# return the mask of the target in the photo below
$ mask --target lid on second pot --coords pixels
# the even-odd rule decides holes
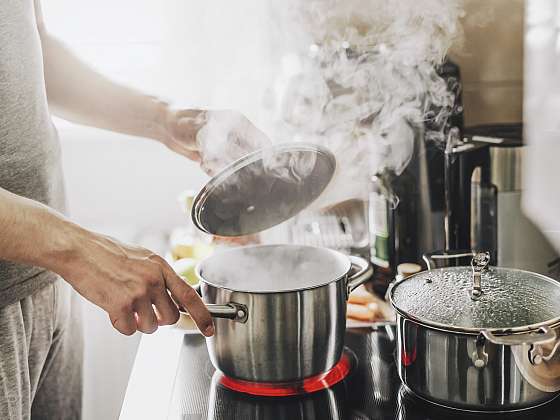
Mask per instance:
[[[408,278],[395,285],[391,292],[391,299],[397,310],[414,319],[430,325],[451,329],[458,329],[471,331],[483,329],[493,329],[498,330],[516,328],[520,330],[542,323],[547,323],[560,317],[560,285],[554,280],[542,275],[515,269],[491,267],[481,273],[480,283],[481,293],[473,293],[473,267],[451,267],[425,271]]]
[[[195,225],[204,232],[220,236],[242,236],[257,233],[277,225],[294,216],[314,201],[320,195],[330,182],[335,172],[336,162],[334,155],[326,148],[311,144],[295,143],[280,145],[256,151],[232,163],[211,179],[195,198],[192,210],[192,218]]]

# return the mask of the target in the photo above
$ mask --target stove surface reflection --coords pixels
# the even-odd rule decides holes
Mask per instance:
[[[182,347],[167,419],[180,420],[301,420],[450,420],[485,419],[490,417],[494,420],[560,420],[560,400],[537,409],[505,414],[469,414],[438,407],[420,400],[402,387],[398,378],[393,356],[394,350],[394,338],[390,331],[353,330],[346,333],[345,345],[353,351],[357,358],[357,364],[347,378],[329,389],[318,391],[308,395],[287,397],[259,397],[232,391],[219,383],[219,377],[209,360],[204,340],[200,335],[185,335]]]

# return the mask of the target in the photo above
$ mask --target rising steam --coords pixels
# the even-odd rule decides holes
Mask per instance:
[[[424,133],[425,137],[446,141],[441,127],[453,109],[454,96],[445,80],[438,75],[435,67],[442,63],[450,46],[461,34],[459,19],[463,15],[462,0],[287,0],[280,2],[270,0],[270,4],[273,59],[271,64],[275,72],[263,104],[266,115],[259,124],[274,142],[302,141],[319,143],[330,148],[337,157],[339,169],[334,181],[317,205],[324,206],[351,198],[362,198],[367,192],[367,183],[370,176],[385,169],[400,174],[409,162],[413,152],[415,127],[423,127],[426,120],[430,120],[433,131]],[[220,147],[214,146],[213,156],[225,162],[231,160]]]

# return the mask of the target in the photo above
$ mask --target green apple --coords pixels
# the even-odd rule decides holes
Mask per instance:
[[[199,281],[196,274],[195,269],[197,262],[195,259],[187,258],[183,258],[174,262],[172,266],[176,273],[186,281],[189,285],[194,286],[198,285]]]

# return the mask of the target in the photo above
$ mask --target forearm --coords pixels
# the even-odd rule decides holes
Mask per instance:
[[[69,283],[84,297],[107,311],[114,327],[124,334],[130,335],[137,330],[150,333],[156,330],[158,325],[167,325],[176,323],[179,317],[178,308],[170,296],[183,307],[187,309],[203,333],[208,336],[213,334],[212,320],[205,305],[195,291],[182,280],[162,258],[143,248],[131,247],[105,236],[88,231],[69,221],[61,215],[39,203],[13,194],[0,187],[0,259],[43,267],[58,274]]]
[[[0,259],[43,267],[49,270],[62,274],[66,262],[72,259],[72,253],[76,248],[72,242],[78,242],[80,236],[84,236],[86,231],[66,219],[60,214],[40,203],[18,196],[0,188]]]
[[[48,34],[46,30],[40,29],[43,50],[45,79],[49,104],[54,114],[70,121],[82,124],[138,136],[161,140],[165,134],[164,126],[168,109],[167,104],[157,99],[113,82],[94,70],[74,55],[62,42]]]

